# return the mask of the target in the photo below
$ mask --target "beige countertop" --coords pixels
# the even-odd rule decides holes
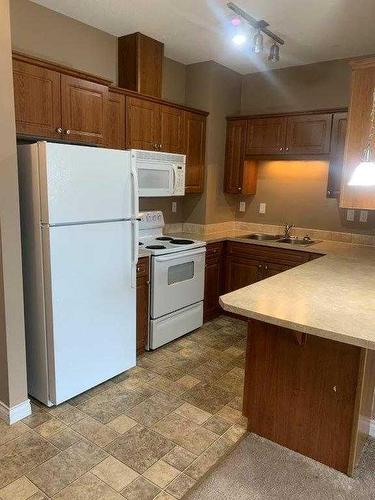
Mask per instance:
[[[225,310],[262,321],[314,335],[366,348],[375,349],[375,247],[357,245],[334,241],[322,241],[316,244],[302,248],[274,242],[259,242],[242,238],[250,231],[229,231],[221,233],[204,234],[194,233],[181,233],[180,236],[195,239],[202,239],[208,243],[226,240],[242,241],[253,244],[266,246],[292,249],[314,253],[319,253],[324,256],[259,282],[222,296],[219,301]]]

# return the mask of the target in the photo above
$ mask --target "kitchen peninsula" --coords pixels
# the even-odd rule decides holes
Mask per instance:
[[[248,430],[321,462],[352,476],[369,432],[374,393],[375,371],[375,248],[333,243],[320,244],[326,255],[267,279],[222,296],[219,301],[224,310],[249,318],[243,412],[248,418]]]

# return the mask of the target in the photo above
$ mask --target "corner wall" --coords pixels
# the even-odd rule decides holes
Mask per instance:
[[[0,72],[1,76],[0,97],[0,227],[1,234],[0,269],[0,400],[0,416],[6,417],[5,413],[6,408],[13,407],[27,401],[25,342],[23,300],[22,269],[19,208],[16,139],[13,88],[9,8],[9,0],[0,0]]]
[[[186,97],[186,104],[193,107],[204,109],[210,113],[207,120],[206,151],[205,192],[199,195],[186,195],[184,199],[184,218],[186,222],[205,224],[234,220],[235,214],[235,197],[223,193],[224,160],[225,155],[226,115],[239,113],[240,109],[241,87],[241,75],[213,61],[205,62],[187,66]]]

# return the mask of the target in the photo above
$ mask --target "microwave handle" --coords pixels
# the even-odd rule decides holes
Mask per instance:
[[[172,171],[173,181],[172,194],[175,194],[176,190],[177,176],[177,170],[175,165],[172,165]]]

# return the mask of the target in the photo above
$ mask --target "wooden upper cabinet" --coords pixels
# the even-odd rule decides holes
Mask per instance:
[[[244,161],[244,155],[246,132],[246,128],[247,124],[246,120],[227,121],[226,145],[224,183],[224,192],[236,194],[241,192],[242,188],[243,169]]]
[[[173,153],[184,153],[184,111],[174,107],[166,105],[160,105],[159,110],[160,115],[159,118],[159,133],[160,141],[158,144],[158,150]]]
[[[331,157],[328,174],[327,191],[327,197],[334,198],[340,194],[342,171],[344,159],[345,142],[347,126],[347,112],[343,112],[341,113],[334,113],[333,118],[331,140]]]
[[[375,210],[375,186],[349,186],[348,183],[356,167],[361,161],[364,149],[367,143],[371,125],[370,113],[372,108],[373,94],[375,87],[375,58],[368,58],[352,62],[351,100],[349,109],[347,137],[346,141],[340,200],[340,207],[345,208]],[[372,148],[375,149],[375,139],[372,144]]]
[[[160,98],[162,90],[162,77],[164,54],[164,45],[160,42],[144,35],[138,32],[118,38],[118,56],[119,86],[131,90],[144,94]]]
[[[69,141],[76,142],[82,142],[98,144],[105,144],[106,114],[106,108],[108,97],[108,87],[100,84],[67,75],[61,75],[62,124],[63,134],[69,136]]]
[[[279,154],[284,152],[287,121],[286,117],[267,117],[263,118],[253,118],[248,120],[247,126],[246,147],[245,154],[249,156],[269,154]]]
[[[108,148],[117,149],[125,149],[125,97],[124,95],[109,91],[106,120],[106,144]]]
[[[247,126],[248,125],[246,120],[227,121],[226,151],[225,156],[224,187],[224,192],[234,194],[240,194],[247,195],[256,193],[257,179],[257,166],[255,161],[249,160],[245,160],[245,145]]]
[[[13,60],[14,93],[15,103],[16,129],[18,134],[23,134],[37,137],[56,138],[62,137],[59,131],[61,124],[60,73],[41,67],[16,60]]]
[[[291,154],[300,154],[304,155],[313,154],[328,154],[330,151],[330,140],[332,117],[330,112],[325,114],[320,114],[302,115],[290,116],[287,118],[286,153]]]
[[[153,102],[140,98],[126,96],[126,147],[128,148],[150,150],[156,150],[159,143],[160,145],[159,126],[159,105]]]
[[[198,193],[203,192],[204,188],[205,158],[206,123],[206,117],[197,113],[185,112],[185,144],[186,162],[185,185],[185,193]]]

